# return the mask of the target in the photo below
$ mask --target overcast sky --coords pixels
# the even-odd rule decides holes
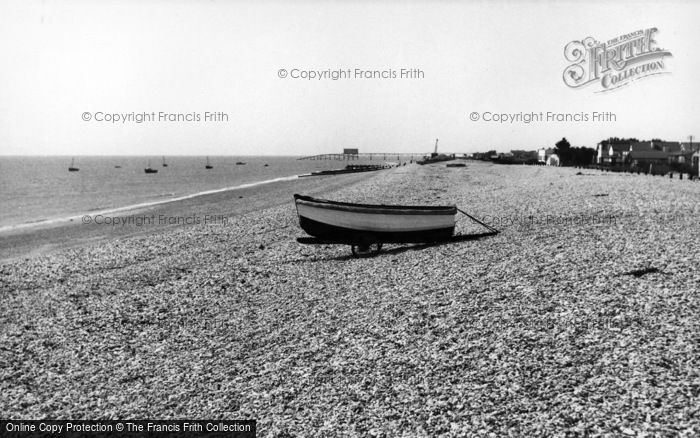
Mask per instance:
[[[691,133],[700,137],[700,4],[689,2],[428,2],[372,2],[140,1],[54,1],[6,0],[0,3],[0,47],[3,59],[0,74],[0,154],[131,155],[288,155],[336,152],[345,147],[357,147],[362,152],[426,152],[439,137],[441,151],[468,152],[483,150],[537,149],[567,137],[572,144],[592,146],[609,135],[686,140]],[[568,88],[563,81],[565,44],[591,36],[601,42],[652,26],[657,28],[656,45],[673,53],[663,61],[669,74],[648,77],[615,91],[596,93],[601,87]],[[569,113],[614,112],[616,122],[496,123],[470,120],[470,113],[496,113],[541,112]],[[422,70],[423,78],[308,80],[291,78],[292,70],[393,70],[399,73],[401,68]],[[101,113],[176,113],[204,115],[205,111],[227,113],[228,121],[116,123],[94,120]],[[287,69],[288,77],[279,78],[280,69]]]

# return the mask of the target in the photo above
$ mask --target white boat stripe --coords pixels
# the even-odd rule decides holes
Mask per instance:
[[[366,231],[389,232],[399,232],[422,231],[455,227],[455,215],[413,214],[407,215],[347,212],[324,208],[318,208],[305,204],[297,204],[298,215],[318,222],[334,226],[351,229]]]

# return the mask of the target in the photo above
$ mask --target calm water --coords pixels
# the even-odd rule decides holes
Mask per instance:
[[[209,157],[213,169],[205,169],[206,157],[164,157],[169,167],[162,167],[162,157],[151,157],[150,166],[158,170],[158,174],[145,174],[144,169],[150,161],[147,157],[75,157],[75,166],[79,168],[79,172],[67,172],[72,159],[68,157],[0,157],[0,229],[34,222],[65,218],[93,211],[107,210],[137,204],[156,202],[202,192],[258,182],[320,170],[342,168],[347,162],[335,160],[299,160],[295,157]],[[384,162],[375,157],[373,161],[360,160],[348,162],[354,164],[367,163],[380,164]],[[387,156],[387,161],[398,161],[396,156]],[[236,165],[237,161],[245,162],[245,165]]]

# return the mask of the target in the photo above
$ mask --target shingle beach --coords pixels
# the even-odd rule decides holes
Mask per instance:
[[[331,184],[335,177],[321,177],[310,195],[355,202],[397,204],[454,204],[502,231],[497,236],[444,245],[387,245],[377,257],[355,259],[347,246],[304,246],[290,192],[277,205],[259,204],[229,218],[227,224],[183,226],[139,235],[113,238],[6,261],[0,269],[0,417],[23,419],[191,418],[212,419],[257,419],[258,437],[353,436],[523,436],[580,434],[615,436],[696,436],[700,434],[700,182],[572,168],[496,165],[469,161],[466,168],[446,168],[444,163],[425,166],[409,165],[345,180],[349,185]],[[240,197],[235,191],[216,198],[221,211],[229,214]],[[456,233],[478,233],[484,230],[460,215]]]

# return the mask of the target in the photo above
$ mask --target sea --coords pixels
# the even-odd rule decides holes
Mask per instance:
[[[253,186],[291,179],[314,171],[343,168],[347,164],[378,164],[411,160],[411,156],[380,156],[364,159],[347,161],[334,159],[320,160],[301,160],[295,156],[208,156],[212,169],[206,169],[207,157],[186,156],[160,157],[124,156],[77,156],[73,158],[62,156],[0,156],[0,232],[68,219],[89,213],[106,212],[158,204],[220,191]],[[159,171],[153,174],[146,174],[144,170],[148,166]],[[68,172],[71,161],[80,171]]]

